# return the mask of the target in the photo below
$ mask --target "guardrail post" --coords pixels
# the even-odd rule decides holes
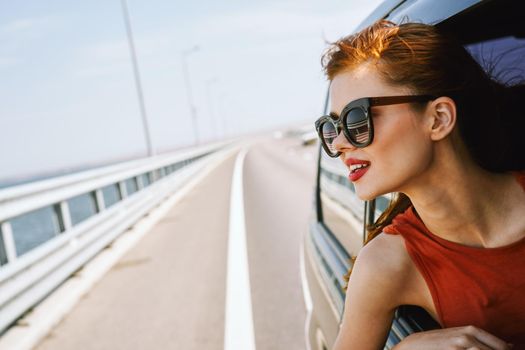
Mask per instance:
[[[67,201],[61,201],[59,205],[60,209],[60,214],[64,231],[66,232],[71,229],[72,225],[71,217],[69,207]]]
[[[155,182],[159,180],[160,178],[159,174],[158,169],[155,169],[151,171],[152,182]]]
[[[137,177],[136,175],[137,186],[139,191],[143,189],[145,187],[143,182],[142,175],[138,175]]]
[[[95,195],[96,203],[98,211],[99,212],[103,211],[105,208],[105,203],[103,194],[101,189],[96,189],[95,191]]]
[[[2,223],[1,224],[1,230],[4,247],[8,263],[11,263],[17,259],[16,247],[15,245],[11,224],[8,222],[4,222]]]
[[[123,181],[118,182],[118,184],[121,196],[121,199],[123,199],[127,197],[127,190],[125,184],[125,180]]]

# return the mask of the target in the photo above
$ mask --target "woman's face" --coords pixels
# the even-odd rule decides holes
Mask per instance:
[[[432,157],[432,143],[425,123],[424,112],[416,113],[409,103],[393,105],[372,107],[372,117],[374,128],[374,140],[369,146],[362,148],[357,148],[350,144],[342,132],[334,141],[335,148],[341,153],[340,158],[349,170],[349,177],[355,187],[357,195],[364,200],[368,200],[389,192],[405,192],[411,186],[415,184],[431,163]],[[331,99],[331,112],[339,115],[344,107],[351,101],[365,97],[408,95],[412,93],[406,88],[390,86],[383,82],[373,67],[362,66],[351,71],[338,74],[332,81],[330,93]],[[352,163],[365,163],[369,165],[364,168],[353,171]]]

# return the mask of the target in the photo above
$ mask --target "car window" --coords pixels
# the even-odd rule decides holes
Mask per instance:
[[[511,36],[510,36],[483,41],[465,46],[470,53],[491,76],[499,82],[508,85],[513,85],[523,83],[525,79],[525,39]]]
[[[452,15],[467,9],[480,2],[480,0],[442,0],[438,1],[432,0],[406,0],[396,7],[394,11],[390,13],[387,19],[396,22],[405,22],[409,21],[414,22],[419,22],[431,24],[440,22],[448,18]]]
[[[355,255],[361,247],[363,239],[362,235],[363,229],[361,218],[364,212],[364,203],[356,196],[354,187],[347,177],[348,171],[339,158],[331,158],[322,152],[319,184],[322,215],[322,221],[327,228],[332,232],[345,247],[351,255]]]

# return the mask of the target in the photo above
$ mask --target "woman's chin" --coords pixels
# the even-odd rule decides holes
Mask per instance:
[[[368,201],[373,199],[383,194],[383,193],[378,192],[377,189],[365,188],[364,186],[354,185],[355,191],[356,194],[358,198],[364,201]]]
[[[359,190],[357,186],[355,187],[356,191],[356,194],[358,198],[364,201],[366,201],[374,199],[377,196],[372,193],[368,191]]]

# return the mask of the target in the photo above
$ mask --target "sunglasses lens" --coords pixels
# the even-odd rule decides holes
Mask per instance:
[[[333,143],[338,134],[334,124],[330,122],[324,122],[321,126],[322,137],[323,141],[332,154],[330,155],[334,155],[338,153],[334,146]]]
[[[370,136],[371,134],[368,120],[366,112],[361,108],[354,108],[349,111],[346,116],[345,121],[345,125],[352,140],[354,142],[359,145],[363,145],[369,142]]]

